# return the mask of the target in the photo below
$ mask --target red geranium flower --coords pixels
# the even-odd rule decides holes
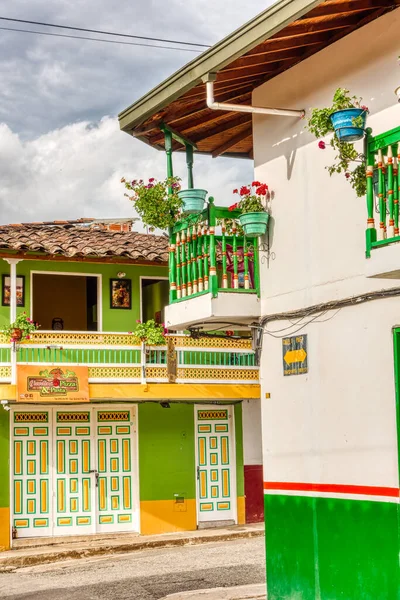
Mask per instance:
[[[250,194],[250,189],[246,186],[242,186],[240,190],[240,195],[243,196]]]
[[[260,184],[260,185],[256,190],[256,194],[258,195],[262,195],[262,196],[266,195],[268,190],[268,186],[265,184]]]
[[[253,187],[257,187],[261,185],[261,183],[257,181],[253,181],[252,184]]]
[[[321,149],[325,149],[326,147],[326,146],[325,142],[321,140],[321,141],[318,142],[318,147]]]
[[[238,208],[238,203],[236,203],[228,207],[228,210],[231,211],[232,211]]]
[[[239,193],[238,192],[238,189],[234,189],[233,192],[235,194]]]

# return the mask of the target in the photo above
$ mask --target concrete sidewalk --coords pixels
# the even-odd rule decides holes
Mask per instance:
[[[99,555],[129,552],[157,548],[199,544],[263,536],[264,532],[264,523],[246,525],[240,525],[223,528],[217,528],[159,535],[143,536],[135,534],[115,534],[104,536],[90,536],[75,538],[44,538],[32,540],[17,540],[18,548],[0,553],[0,572],[22,567],[48,563],[64,560],[82,558]]]
[[[236,586],[236,587],[207,589],[177,593],[166,596],[163,600],[266,600],[266,588],[265,584],[253,584],[255,585]]]

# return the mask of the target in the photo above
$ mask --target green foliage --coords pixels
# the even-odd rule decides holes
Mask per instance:
[[[324,137],[330,133],[335,132],[330,118],[333,113],[340,110],[351,108],[360,108],[360,104],[362,99],[355,96],[349,96],[349,90],[343,88],[338,88],[335,92],[333,99],[332,106],[320,109],[316,108],[312,110],[311,116],[308,121],[308,130],[318,138]],[[355,127],[359,126],[355,123],[356,119],[355,118],[353,123]]]
[[[12,341],[22,341],[30,338],[30,334],[34,332],[38,329],[39,325],[27,316],[25,312],[18,315],[15,321],[3,329],[2,333],[6,336]]]
[[[138,323],[133,333],[134,337],[136,338],[137,342],[143,342],[150,346],[162,345],[166,345],[165,334],[165,330],[163,325],[158,324],[153,320],[155,319],[151,319],[146,322],[142,322],[138,321]]]
[[[152,232],[156,228],[165,230],[174,225],[179,215],[183,202],[176,193],[180,190],[179,178],[175,177],[170,177],[162,181],[158,181],[151,177],[146,185],[143,180],[136,180],[129,182],[122,178],[121,181],[125,186],[125,188],[134,193],[131,195],[124,193],[134,204],[135,209],[141,218],[144,225],[148,226]]]
[[[355,191],[358,197],[363,197],[366,193],[366,177],[365,172],[366,168],[365,157],[359,154],[355,148],[353,143],[341,142],[338,138],[336,134],[330,117],[334,112],[345,109],[352,108],[363,108],[368,113],[367,107],[361,106],[361,98],[349,95],[349,90],[342,88],[338,88],[335,93],[333,98],[333,102],[330,107],[319,109],[313,109],[307,126],[308,130],[318,138],[324,137],[329,134],[334,133],[330,141],[330,145],[336,153],[335,158],[335,162],[331,165],[326,167],[330,175],[337,173],[343,173]],[[353,127],[363,127],[363,117],[360,116],[353,119]],[[319,147],[325,150],[325,143],[320,141]],[[352,169],[351,165],[354,161],[360,163]]]

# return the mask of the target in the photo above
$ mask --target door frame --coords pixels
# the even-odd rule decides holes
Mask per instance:
[[[142,280],[153,280],[154,282],[161,281],[169,281],[169,277],[165,276],[149,276],[141,275],[139,278],[140,303],[140,320],[143,321],[143,308],[142,301],[143,303],[142,286]]]
[[[229,451],[232,458],[231,488],[234,493],[232,497],[233,511],[235,524],[238,524],[237,490],[237,470],[236,447],[235,413],[235,405],[227,403],[218,405],[212,404],[194,404],[194,419],[195,433],[194,437],[195,445],[195,461],[194,470],[196,493],[196,524],[199,525],[200,506],[199,489],[197,474],[197,470],[199,458],[198,455],[198,427],[197,410],[217,410],[223,408],[228,408],[228,418],[231,417],[232,423],[232,427],[229,436]]]
[[[102,273],[67,272],[49,271],[31,270],[29,275],[30,279],[30,318],[33,319],[33,277],[35,274],[44,275],[71,276],[97,277],[97,319],[98,327],[97,331],[93,331],[90,333],[99,333],[103,332],[103,312],[102,305],[103,301],[102,294]],[[85,333],[85,331],[74,332],[76,331],[63,330],[63,333]],[[40,331],[44,333],[54,333],[54,331],[41,329]]]
[[[132,533],[141,533],[140,528],[141,521],[140,508],[139,450],[139,408],[138,403],[129,402],[125,403],[112,403],[66,404],[34,404],[15,403],[10,407],[9,430],[9,487],[10,491],[9,495],[10,503],[9,519],[10,527],[10,549],[13,545],[14,494],[14,474],[13,470],[14,458],[14,433],[13,429],[14,423],[13,416],[15,411],[20,411],[32,412],[52,409],[79,410],[90,410],[94,416],[96,410],[122,410],[128,407],[134,410],[134,417],[131,436],[132,470]],[[55,425],[51,417],[52,438],[49,447],[49,463],[50,467],[49,471],[52,475],[53,480],[52,465],[54,464],[54,445],[55,437],[53,436]],[[54,518],[55,512],[55,503],[56,499],[53,493],[53,481],[52,486],[49,492],[49,500],[52,510],[52,519]],[[95,426],[92,432],[91,439],[93,442],[93,435],[97,436],[97,430]],[[53,537],[59,537],[53,533],[49,536],[43,536],[43,538],[51,539]],[[94,507],[93,516],[97,515],[97,505],[95,501]],[[92,456],[94,460],[95,446],[92,442]],[[94,531],[86,535],[102,535]],[[116,535],[125,532],[115,532]],[[33,535],[31,539],[36,539]],[[64,537],[68,539],[69,535]],[[54,411],[51,412],[53,417]]]

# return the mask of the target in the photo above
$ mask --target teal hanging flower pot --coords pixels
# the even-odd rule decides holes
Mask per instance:
[[[183,213],[188,214],[200,213],[203,209],[205,200],[208,192],[202,189],[188,189],[186,190],[179,190],[178,195],[183,201],[183,205],[182,209]]]
[[[340,142],[353,142],[362,139],[364,135],[367,114],[367,110],[364,108],[347,108],[335,112],[330,115],[330,118],[336,134]]]
[[[253,237],[260,237],[266,233],[269,216],[268,212],[251,212],[243,214],[239,217],[239,221],[244,230],[246,236]]]

